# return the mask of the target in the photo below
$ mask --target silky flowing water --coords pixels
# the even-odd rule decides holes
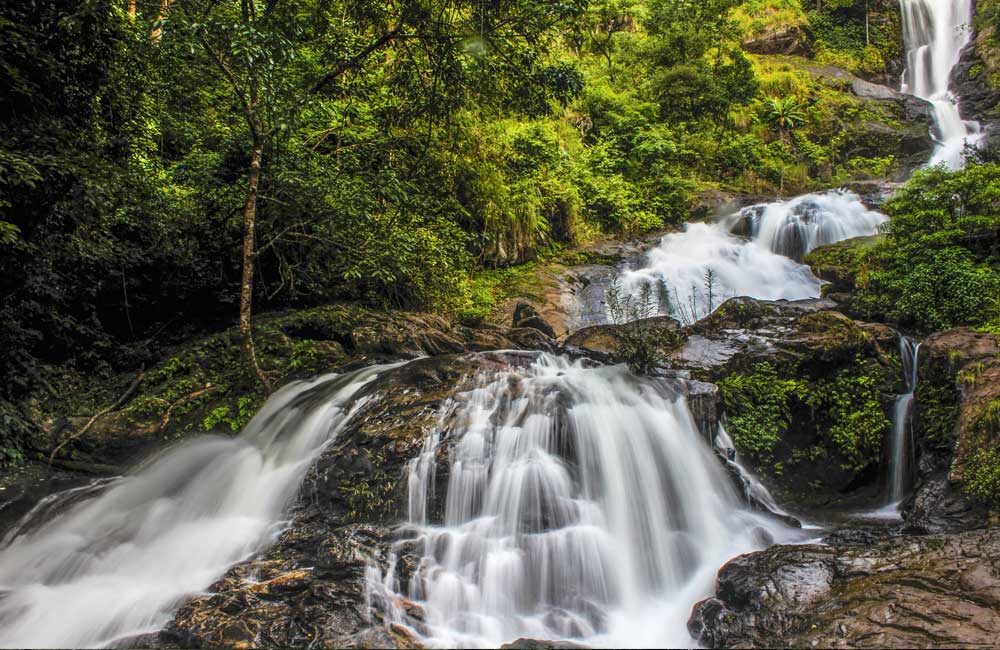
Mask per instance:
[[[930,164],[943,164],[952,169],[962,168],[964,161],[965,144],[976,145],[982,136],[979,123],[962,119],[958,99],[950,92],[950,78],[953,69],[958,62],[963,48],[968,44],[972,33],[971,28],[973,0],[900,0],[904,44],[906,52],[906,66],[901,85],[902,92],[927,100],[931,104],[936,128],[934,134],[936,145]]]
[[[24,648],[49,647],[98,647],[163,628],[182,599],[207,587],[232,565],[263,549],[285,526],[284,516],[309,466],[365,400],[355,399],[359,390],[385,368],[373,368],[342,376],[294,383],[276,392],[238,438],[203,437],[167,450],[129,476],[50,496],[8,534],[0,551],[0,646]]]
[[[691,646],[685,623],[693,603],[711,592],[716,571],[731,556],[795,536],[776,520],[747,510],[723,464],[695,424],[679,384],[635,376],[622,366],[602,367],[535,352],[503,369],[474,376],[446,402],[421,454],[409,467],[409,515],[396,550],[417,549],[419,567],[407,581],[400,580],[393,565],[384,573],[372,567],[371,596],[404,624],[408,621],[391,607],[395,593],[419,602],[427,616],[419,631],[429,645],[494,647],[520,637],[571,639],[598,646]],[[99,647],[160,630],[186,596],[203,590],[233,565],[264,549],[286,527],[289,508],[309,467],[365,403],[364,387],[388,366],[292,384],[275,393],[238,438],[203,437],[166,450],[131,474],[48,497],[0,543],[0,647]],[[875,232],[886,217],[865,207],[857,195],[837,190],[749,208],[713,224],[693,224],[664,238],[639,264],[621,274],[627,291],[655,285],[664,311],[691,321],[734,295],[793,300],[818,296],[820,284],[800,259],[817,246]],[[907,63],[902,89],[933,104],[937,143],[932,162],[959,168],[965,144],[978,141],[979,125],[963,120],[947,82],[963,46],[968,43],[972,1],[901,0]],[[908,469],[907,426],[914,387],[917,346],[903,339],[908,391],[897,399],[890,468],[891,499],[904,496]],[[449,469],[443,504],[435,501],[436,462],[445,451]],[[759,502],[778,508],[758,480],[744,473],[743,486]],[[736,463],[723,429],[718,431],[715,446]],[[737,221],[749,225],[747,238],[732,234]]]
[[[839,190],[748,207],[711,223],[688,223],[681,232],[668,234],[635,265],[621,270],[619,277],[625,294],[636,295],[646,286],[653,287],[659,313],[677,317],[683,322],[692,322],[706,315],[728,298],[741,295],[766,300],[819,298],[821,283],[800,259],[816,247],[855,237],[874,234],[887,217],[867,208],[857,194]],[[580,305],[581,310],[591,309],[597,315],[589,319],[590,323],[608,321],[603,310]],[[750,237],[743,237],[732,233],[741,224]]]
[[[900,503],[907,494],[909,482],[911,459],[913,454],[911,434],[912,408],[918,377],[918,358],[920,343],[908,337],[900,335],[900,355],[902,361],[905,385],[905,392],[896,397],[894,409],[892,436],[890,442],[889,481],[889,502],[895,504]]]
[[[668,381],[636,377],[623,366],[597,367],[541,353],[511,368],[474,376],[442,409],[437,427],[428,433],[424,452],[409,469],[409,537],[399,547],[419,549],[420,567],[403,585],[392,572],[378,580],[385,591],[400,592],[421,604],[426,612],[426,641],[433,646],[495,647],[520,637],[571,639],[604,647],[673,647],[693,644],[685,626],[693,602],[711,593],[717,567],[731,557],[793,534],[775,520],[745,510],[727,473],[696,426],[682,394]],[[445,502],[433,508],[437,460],[443,444],[447,446],[449,470]]]

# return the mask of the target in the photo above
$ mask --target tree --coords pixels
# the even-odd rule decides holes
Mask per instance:
[[[490,85],[507,95],[512,103],[538,103],[539,88],[566,86],[565,93],[578,92],[579,79],[558,67],[540,66],[537,50],[544,45],[544,37],[559,21],[582,10],[582,1],[555,5],[539,0],[522,0],[498,4],[467,0],[435,0],[395,4],[378,1],[309,4],[307,12],[288,0],[177,0],[172,4],[164,2],[172,28],[165,31],[183,43],[195,42],[205,57],[185,62],[210,66],[225,82],[244,125],[248,151],[243,219],[242,268],[240,292],[239,324],[246,362],[266,388],[269,384],[257,358],[252,329],[258,210],[262,178],[276,134],[290,134],[306,108],[330,97],[347,98],[355,91],[351,79],[368,65],[398,69],[401,83],[394,91],[423,95],[422,115],[446,114],[460,105],[468,91]],[[280,232],[267,245],[275,249],[281,236]],[[440,91],[441,82],[447,83],[447,94]]]
[[[777,132],[782,143],[790,146],[792,142],[792,134],[794,130],[805,123],[806,119],[805,114],[796,97],[789,96],[784,98],[771,98],[766,101],[763,107],[763,116],[766,123],[772,130]],[[783,195],[784,165],[782,163],[781,176],[779,183],[779,196]]]

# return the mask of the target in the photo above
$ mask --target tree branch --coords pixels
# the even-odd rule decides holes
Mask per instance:
[[[397,26],[374,41],[352,58],[342,63],[315,84],[312,90],[313,93],[317,93],[324,88],[335,79],[349,69],[356,67],[366,58],[381,48],[400,35],[402,26],[402,20],[397,25]]]

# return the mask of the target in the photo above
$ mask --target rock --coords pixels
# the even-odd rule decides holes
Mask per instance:
[[[664,316],[657,316],[627,323],[623,325],[608,324],[585,327],[571,334],[564,342],[564,347],[577,348],[614,356],[618,348],[619,334],[623,329],[632,330],[639,328],[646,328],[660,341],[664,347],[672,347],[676,341],[676,332],[681,326],[675,318]]]
[[[901,537],[882,540],[870,546],[853,544],[780,546],[738,557],[719,571],[716,596],[696,604],[689,622],[689,631],[707,647],[819,647],[844,648],[893,647],[986,647],[994,644],[1000,628],[1000,530],[985,530],[949,536]]]
[[[918,458],[915,493],[904,509],[908,530],[922,533],[966,530],[986,526],[993,520],[983,501],[996,503],[997,495],[991,493],[990,473],[1000,466],[1000,458],[995,451],[1000,443],[1000,430],[986,421],[991,405],[1000,404],[1000,346],[996,336],[963,328],[934,333],[924,341],[919,352],[919,376],[914,417],[914,439]],[[970,495],[978,495],[980,500],[970,499]]]
[[[995,125],[1000,119],[1000,89],[995,84],[998,67],[996,56],[982,56],[996,48],[989,43],[990,35],[980,31],[963,50],[959,61],[952,70],[949,86],[959,99],[962,117],[967,120],[976,120],[988,127]],[[989,28],[991,32],[996,28]]]
[[[726,301],[715,313],[677,333],[682,341],[669,355],[666,364],[676,371],[688,372],[693,379],[710,382],[743,382],[741,386],[756,386],[758,372],[772,372],[777,380],[795,383],[778,407],[787,421],[768,420],[765,425],[747,426],[747,419],[761,416],[736,395],[726,405],[729,422],[726,429],[741,453],[742,462],[762,479],[779,502],[807,508],[836,504],[865,491],[875,497],[882,441],[874,438],[888,434],[894,398],[903,377],[896,355],[898,336],[885,325],[860,323],[833,309],[836,305],[829,300],[763,301],[742,297]],[[845,376],[872,378],[864,398],[881,413],[864,415],[872,430],[884,424],[884,433],[870,432],[849,450],[832,442],[836,416],[832,407],[819,405],[828,403],[830,388]],[[762,453],[756,442],[764,427],[775,442]],[[748,399],[757,404],[762,398],[752,394]]]
[[[544,640],[528,638],[521,638],[510,643],[499,646],[501,650],[572,650],[589,648],[591,646],[587,646],[567,641],[555,640]]]
[[[821,289],[823,296],[837,303],[838,308],[851,315],[856,315],[853,305],[855,283],[864,255],[883,239],[879,234],[865,237],[856,237],[817,248],[809,252],[803,260],[815,276],[827,283]]]
[[[519,302],[515,308],[511,325],[515,328],[532,328],[541,332],[552,339],[556,338],[556,334],[552,326],[542,318],[534,307],[526,302]]]
[[[290,525],[277,541],[259,555],[233,567],[203,595],[195,596],[183,605],[164,633],[165,641],[187,647],[218,648],[242,645],[258,648],[301,647],[419,647],[416,641],[396,617],[397,612],[413,630],[424,630],[425,613],[420,605],[394,595],[372,594],[373,613],[369,613],[369,570],[387,570],[390,551],[396,554],[397,577],[405,582],[420,563],[413,546],[397,542],[407,534],[396,526],[406,520],[408,464],[424,450],[428,432],[437,425],[443,404],[452,396],[465,377],[535,360],[537,352],[497,352],[421,358],[379,375],[365,387],[358,398],[371,397],[362,409],[326,448],[306,474],[292,510]],[[436,460],[434,490],[428,500],[428,519],[440,522],[444,517],[444,491],[448,484],[450,440],[441,442]]]
[[[931,131],[933,127],[932,112],[929,103],[918,98],[900,93],[888,87],[860,79],[844,69],[833,66],[806,66],[807,70],[812,73],[817,81],[841,92],[851,93],[870,118],[843,124],[842,149],[851,156],[875,158],[891,155],[895,158],[892,177],[895,181],[905,181],[914,169],[925,164],[930,157],[934,147]]]
[[[803,27],[793,25],[781,27],[768,33],[758,35],[751,39],[743,42],[741,46],[744,51],[754,54],[777,55],[796,55],[808,57],[812,57],[811,35]]]

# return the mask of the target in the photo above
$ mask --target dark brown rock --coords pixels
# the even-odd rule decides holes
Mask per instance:
[[[689,622],[690,632],[708,647],[820,647],[843,648],[917,647],[994,647],[1000,626],[1000,530],[986,530],[948,536],[904,537],[883,540],[873,545],[779,546],[736,558],[719,571],[716,596],[696,604]]]
[[[512,327],[517,328],[531,328],[539,331],[551,338],[556,338],[556,334],[552,326],[541,317],[538,312],[533,306],[526,302],[519,302],[515,308],[512,320]]]

